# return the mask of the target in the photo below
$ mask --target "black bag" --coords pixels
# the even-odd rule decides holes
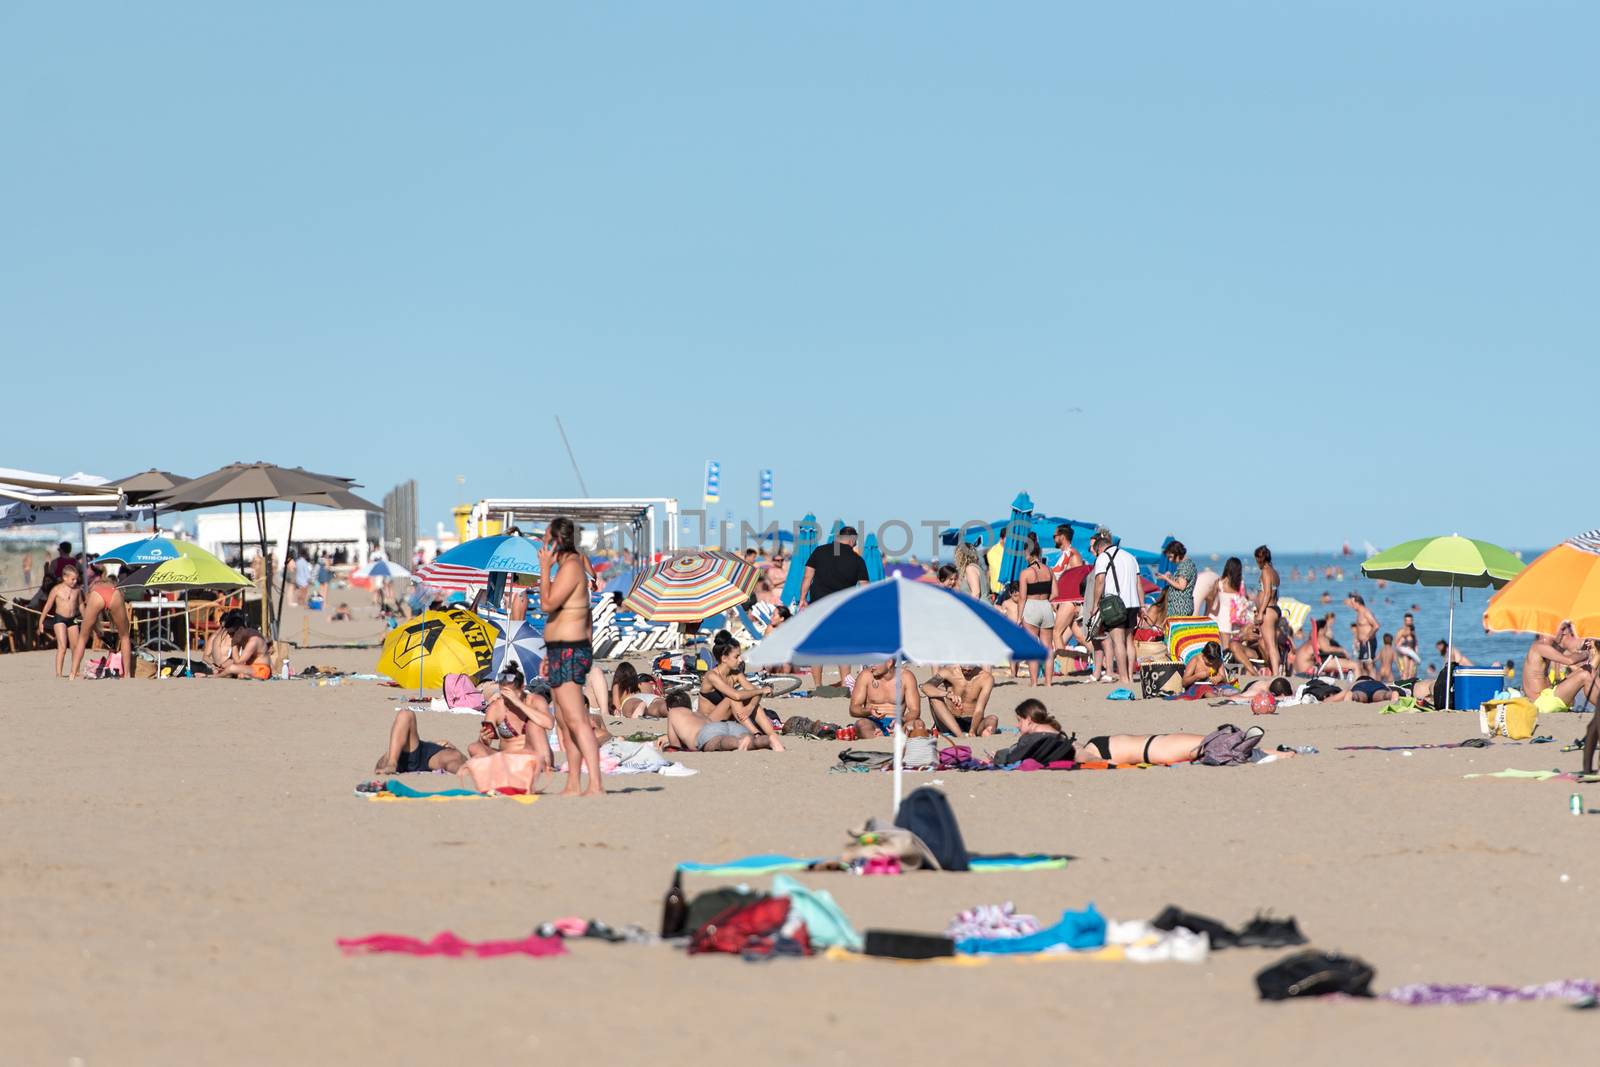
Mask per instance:
[[[684,930],[691,932],[699,929],[716,916],[734,907],[759,898],[762,894],[731,887],[725,887],[702,892],[695,896],[689,905]]]
[[[921,933],[868,929],[864,936],[864,955],[913,960],[955,956],[955,944],[950,938],[939,935]]]
[[[947,871],[969,871],[969,856],[951,806],[943,792],[931,787],[920,787],[905,797],[896,816],[895,825],[910,832],[923,842],[939,863],[940,868]]]
[[[1262,1000],[1276,1001],[1305,996],[1317,996],[1336,993],[1360,997],[1371,997],[1370,985],[1375,973],[1371,966],[1359,959],[1315,950],[1306,950],[1285,958],[1258,973],[1255,979]]]

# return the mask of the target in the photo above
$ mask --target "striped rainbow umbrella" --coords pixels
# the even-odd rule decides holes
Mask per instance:
[[[759,570],[735,554],[719,551],[703,551],[670,557],[644,571],[621,605],[652,621],[671,622],[699,622],[743,603],[753,594],[760,579]]]

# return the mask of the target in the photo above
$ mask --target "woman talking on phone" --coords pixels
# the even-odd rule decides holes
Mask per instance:
[[[552,519],[539,552],[541,605],[545,613],[546,677],[557,712],[555,716],[567,762],[569,778],[562,795],[603,795],[599,748],[584,702],[583,689],[593,665],[591,615],[585,562],[577,547],[575,525],[569,517]],[[589,775],[588,789],[581,788],[581,774],[586,764]]]

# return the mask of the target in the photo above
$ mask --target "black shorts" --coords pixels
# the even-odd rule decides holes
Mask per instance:
[[[432,757],[445,750],[446,746],[440,744],[419,740],[418,747],[402,753],[397,766],[397,773],[412,773],[429,771]]]
[[[1364,662],[1376,662],[1378,654],[1378,640],[1375,636],[1357,644],[1357,660]]]
[[[972,717],[957,715],[953,717],[961,730],[969,734],[972,732]],[[949,734],[949,729],[935,717],[933,717],[935,726],[938,732]]]

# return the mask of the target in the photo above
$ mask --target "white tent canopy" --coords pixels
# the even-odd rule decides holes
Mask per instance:
[[[127,508],[123,490],[108,484],[105,478],[80,472],[62,477],[8,468],[0,468],[0,528],[75,523],[137,521],[150,515],[151,508]]]

